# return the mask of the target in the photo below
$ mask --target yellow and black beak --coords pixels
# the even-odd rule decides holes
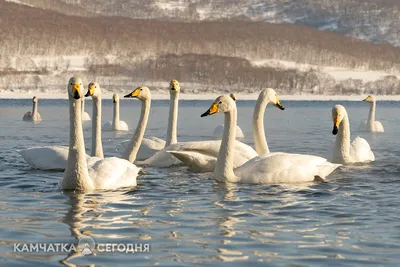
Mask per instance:
[[[371,101],[371,96],[369,96],[362,101],[364,101],[368,102]]]
[[[117,97],[113,96],[113,103],[114,103],[118,102],[116,100],[116,98]]]
[[[140,87],[138,88],[136,88],[133,92],[129,94],[124,96],[124,98],[130,98],[137,97],[140,93],[142,90]]]
[[[277,95],[276,97],[276,103],[273,105],[275,106],[281,110],[285,110],[285,107],[281,104],[279,99]]]
[[[204,113],[200,116],[203,117],[217,113],[219,108],[218,105],[218,101],[217,103],[213,103],[209,109]]]
[[[80,97],[80,84],[73,84],[72,87],[72,91],[74,99],[80,99],[81,95]]]
[[[92,96],[93,96],[95,87],[96,86],[92,83],[90,83],[88,87],[88,91],[85,95],[85,97]]]
[[[335,115],[337,116],[334,116],[333,121],[334,125],[333,126],[332,134],[335,135],[338,133],[339,126],[340,124],[340,120],[339,116]]]

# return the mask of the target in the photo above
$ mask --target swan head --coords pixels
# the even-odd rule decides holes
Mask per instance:
[[[237,99],[236,94],[232,93],[231,92],[230,96],[235,102]]]
[[[83,97],[82,82],[81,78],[77,77],[73,77],[69,79],[68,86],[68,92],[70,97],[77,100]]]
[[[113,94],[113,103],[117,103],[119,100],[119,96],[117,94]]]
[[[149,88],[145,86],[142,86],[135,89],[129,94],[124,96],[124,98],[137,98],[143,101],[152,99],[151,98],[151,94]]]
[[[32,100],[34,102],[32,103],[37,103],[38,101],[38,99],[35,95]]]
[[[338,133],[339,127],[342,121],[347,115],[346,109],[341,105],[335,105],[332,109],[333,128],[332,133],[334,135],[336,135]]]
[[[236,108],[236,105],[234,100],[228,95],[222,95],[224,96],[220,96],[217,98],[215,100],[207,111],[200,116],[203,117],[214,114],[220,112],[226,113]]]
[[[86,97],[90,96],[95,98],[100,96],[101,94],[101,90],[100,85],[96,82],[90,82],[88,86],[88,91],[85,95],[85,97]]]
[[[375,100],[374,96],[370,95],[368,97],[363,100],[363,101],[370,102],[375,102]]]
[[[268,103],[273,105],[281,110],[284,110],[285,108],[280,102],[279,98],[275,90],[271,88],[267,88],[263,90],[262,90],[260,94],[260,96],[263,101],[267,101]]]
[[[170,94],[176,94],[180,92],[180,86],[178,81],[176,80],[171,80],[170,85]]]

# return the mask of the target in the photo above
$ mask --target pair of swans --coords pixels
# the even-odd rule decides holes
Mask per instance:
[[[324,158],[316,156],[308,155],[284,153],[279,152],[275,153],[264,153],[253,158],[236,169],[233,163],[235,156],[233,149],[236,137],[237,112],[236,103],[230,96],[225,95],[217,98],[206,112],[200,116],[203,117],[219,113],[224,113],[225,118],[224,123],[224,132],[214,172],[214,178],[222,182],[260,184],[265,183],[271,184],[282,183],[294,183],[314,181],[316,179],[325,178],[341,164],[334,164],[329,162]],[[276,104],[279,103],[276,96]]]
[[[29,111],[25,113],[23,117],[23,121],[27,121],[38,122],[42,121],[42,118],[38,111],[38,99],[35,95],[32,100],[33,102],[33,106],[32,111]]]
[[[92,148],[92,155],[96,155],[88,159],[85,150],[81,112],[81,98],[84,97],[82,91],[82,80],[78,77],[72,77],[68,83],[69,108],[70,116],[70,126],[69,149],[67,166],[60,184],[61,189],[66,190],[75,190],[89,192],[98,189],[114,189],[122,187],[127,187],[136,186],[136,179],[140,170],[137,166],[124,159],[113,157],[104,159],[102,154],[101,141],[101,131],[93,131],[95,136],[93,144],[98,148]],[[87,95],[91,95],[94,101],[93,110],[94,119],[93,122],[94,130],[100,122],[101,110],[101,94],[97,83],[90,83]]]
[[[111,121],[107,121],[107,122],[103,124],[103,130],[108,131],[129,131],[129,128],[126,122],[120,120],[120,112],[119,96],[116,94],[114,94],[113,97],[113,120]]]
[[[374,97],[370,95],[365,99],[362,101],[369,102],[370,104],[370,109],[369,113],[368,120],[364,121],[360,126],[360,129],[365,130],[371,132],[384,132],[384,128],[381,122],[375,120],[376,105],[376,101]]]

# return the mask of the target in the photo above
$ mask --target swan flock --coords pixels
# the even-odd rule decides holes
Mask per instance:
[[[368,142],[364,138],[356,137],[352,142],[350,136],[350,121],[348,113],[343,105],[335,105],[332,109],[333,134],[337,138],[329,159],[316,155],[300,154],[270,151],[267,141],[264,117],[268,105],[274,106],[281,111],[285,110],[275,90],[269,87],[261,91],[255,105],[252,118],[252,133],[254,148],[238,140],[244,137],[244,133],[237,123],[238,111],[236,94],[222,95],[216,98],[205,112],[199,115],[206,117],[217,114],[223,114],[223,123],[216,128],[212,136],[217,140],[205,140],[182,142],[178,140],[178,111],[181,88],[178,80],[172,80],[169,85],[170,103],[165,140],[155,136],[145,137],[152,102],[151,91],[147,86],[139,86],[123,97],[138,99],[141,106],[138,124],[128,139],[119,145],[120,154],[112,157],[104,157],[102,142],[102,131],[129,131],[128,124],[120,119],[120,100],[117,94],[113,94],[113,120],[102,124],[102,91],[98,82],[90,82],[86,88],[80,77],[73,77],[68,80],[67,89],[69,108],[69,146],[53,146],[33,147],[17,151],[33,169],[65,171],[63,177],[59,182],[61,190],[74,190],[86,192],[136,186],[141,169],[146,167],[165,168],[173,166],[184,166],[193,172],[211,172],[216,181],[231,183],[264,184],[299,183],[325,180],[331,173],[341,165],[364,164],[374,161],[375,157]],[[382,123],[375,120],[376,102],[372,95],[363,100],[371,105],[368,120],[361,124],[362,129],[371,132],[384,132]],[[41,122],[42,118],[38,111],[38,98],[34,96],[32,110],[23,115],[23,121]],[[92,121],[90,155],[86,154],[83,130],[83,121]],[[92,118],[84,110],[85,97],[92,99]]]

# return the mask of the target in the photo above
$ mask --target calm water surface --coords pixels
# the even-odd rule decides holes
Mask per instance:
[[[67,100],[39,100],[39,110],[44,120],[39,125],[21,121],[23,114],[31,108],[31,100],[0,100],[0,266],[53,266],[57,265],[78,266],[94,265],[99,266],[154,266],[212,266],[224,264],[230,266],[309,266],[349,266],[353,265],[400,266],[400,218],[399,207],[400,165],[400,129],[399,118],[400,102],[378,102],[377,117],[383,124],[386,132],[382,134],[363,133],[357,130],[361,121],[367,118],[369,105],[362,102],[344,102],[350,117],[353,138],[359,135],[367,139],[376,155],[376,162],[365,166],[343,167],[331,174],[329,182],[297,185],[229,185],[216,183],[209,174],[195,174],[182,167],[167,169],[148,168],[138,179],[138,187],[129,189],[83,194],[61,191],[56,187],[62,176],[61,172],[32,171],[15,150],[36,146],[53,144],[67,145],[69,128]],[[281,111],[272,106],[266,109],[265,126],[271,151],[297,152],[328,156],[334,137],[332,133],[331,107],[337,102],[283,102],[287,110]],[[14,243],[62,243],[75,244],[84,235],[89,235],[101,244],[149,244],[150,252],[143,253],[97,252],[95,256],[61,252],[14,252]],[[223,122],[223,116],[217,115],[204,118],[199,117],[210,105],[212,101],[180,101],[178,139],[182,141],[211,139],[214,128]],[[147,135],[165,138],[168,113],[168,101],[153,101]],[[251,123],[254,101],[238,101],[239,123],[246,136],[244,141],[252,146]],[[131,129],[135,129],[140,111],[140,101],[123,100],[121,104],[121,119],[127,122]],[[130,138],[130,133],[103,132],[103,144],[106,156],[118,155],[117,146],[121,141]],[[103,104],[103,121],[112,120],[112,100],[105,100]],[[86,147],[90,149],[91,123],[84,123]],[[91,115],[91,101],[86,101],[86,109]]]

